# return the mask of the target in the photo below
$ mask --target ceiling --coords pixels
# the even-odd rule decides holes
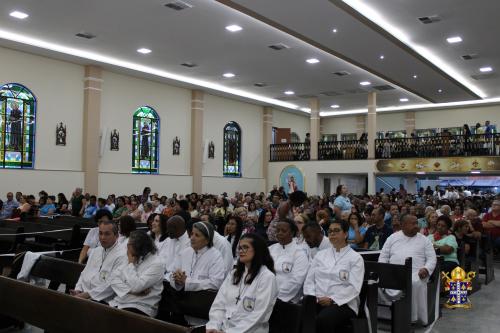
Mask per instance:
[[[276,104],[289,109],[307,108],[311,97],[319,97],[322,111],[332,111],[331,105],[338,105],[337,112],[366,108],[368,91],[377,91],[377,104],[381,107],[472,100],[478,99],[477,89],[489,97],[500,96],[500,78],[495,74],[495,68],[500,68],[499,47],[487,45],[500,25],[494,16],[500,8],[496,1],[443,0],[439,1],[366,0],[362,2],[383,13],[385,18],[410,36],[412,41],[430,49],[442,60],[469,81],[464,84],[416,52],[414,48],[402,43],[341,0],[237,0],[233,1],[183,0],[193,7],[178,11],[163,6],[173,0],[120,1],[116,0],[43,0],[2,0],[0,7],[0,45],[81,63],[99,63],[104,67],[167,82],[180,78],[182,86],[195,87],[198,83],[223,95],[237,95],[244,99],[257,99],[259,104]],[[46,49],[17,42],[15,37],[8,37],[9,32],[39,40],[108,57],[88,60],[56,48]],[[491,66],[494,70],[484,80],[474,80],[471,75],[479,74],[479,67]],[[417,17],[439,14],[440,22],[422,25]],[[8,16],[14,9],[30,14],[26,20],[19,20]],[[446,37],[459,34],[465,41],[457,45],[446,44]],[[139,72],[122,67],[123,62],[108,61],[109,57],[140,66]],[[233,33],[224,29],[231,24],[238,24],[244,30]],[[96,36],[93,40],[76,37],[78,32],[87,32]],[[465,61],[459,56],[471,53],[479,54],[476,59]],[[276,51],[267,46],[282,43],[290,48]],[[135,52],[142,46],[153,51],[145,56]],[[395,89],[380,91],[373,88],[388,85]],[[196,63],[197,67],[189,68],[180,65],[187,62]],[[338,76],[332,73],[346,70],[350,75]],[[225,78],[221,75],[228,72],[236,74],[233,78]],[[310,57],[321,61],[316,64],[306,63]],[[371,86],[360,86],[361,81],[371,81]],[[284,95],[285,90],[295,91],[293,96]],[[254,83],[265,83],[265,87],[256,87]],[[401,97],[409,100],[404,103],[400,102]]]

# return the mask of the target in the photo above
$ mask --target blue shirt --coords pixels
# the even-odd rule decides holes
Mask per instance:
[[[56,208],[54,204],[46,204],[40,208],[39,212],[41,216],[47,216],[51,209],[53,214],[56,210]]]
[[[352,205],[350,202],[349,198],[348,198],[341,195],[335,199],[334,204],[335,207],[339,207],[342,212],[345,211],[351,211]]]
[[[6,219],[11,217],[14,209],[18,208],[19,207],[19,203],[17,201],[13,200],[9,201],[5,201],[3,205],[3,209],[0,212],[0,219]]]
[[[97,206],[95,205],[91,205],[89,204],[85,209],[83,216],[85,218],[92,218],[97,210]]]
[[[359,245],[355,243],[351,243],[350,241],[354,241],[355,239],[355,231],[352,226],[350,226],[348,232],[348,236],[347,240],[351,247],[351,248],[356,249],[360,246]],[[359,231],[362,236],[364,236],[366,232],[367,229],[364,227],[359,227]]]

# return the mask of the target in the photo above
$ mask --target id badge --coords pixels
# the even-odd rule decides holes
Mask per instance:
[[[349,272],[346,270],[340,270],[339,273],[339,279],[344,282],[347,281],[348,281],[349,277]]]

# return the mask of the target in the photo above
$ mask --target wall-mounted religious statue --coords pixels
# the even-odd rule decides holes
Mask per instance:
[[[56,126],[56,145],[66,146],[66,127],[61,121],[60,124]]]
[[[215,153],[215,149],[213,141],[210,141],[210,142],[208,146],[208,158],[213,159],[214,159]]]
[[[119,134],[117,130],[115,129],[111,132],[110,141],[110,150],[113,151],[119,151]]]
[[[180,141],[178,137],[176,136],[174,140],[173,141],[173,155],[179,155],[180,153]]]

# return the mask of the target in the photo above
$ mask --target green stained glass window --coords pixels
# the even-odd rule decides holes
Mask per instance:
[[[236,122],[232,121],[225,125],[223,132],[224,141],[223,146],[223,175],[226,177],[241,177],[241,130],[239,125]]]
[[[35,130],[36,120],[35,116],[36,106],[36,99],[30,90],[22,85],[14,83],[9,83],[0,87],[0,168],[33,168],[34,164],[35,140]]]
[[[154,109],[148,106],[144,106],[137,109],[133,116],[132,156],[132,172],[135,173],[156,174],[159,170],[159,134],[160,120],[158,115]]]

